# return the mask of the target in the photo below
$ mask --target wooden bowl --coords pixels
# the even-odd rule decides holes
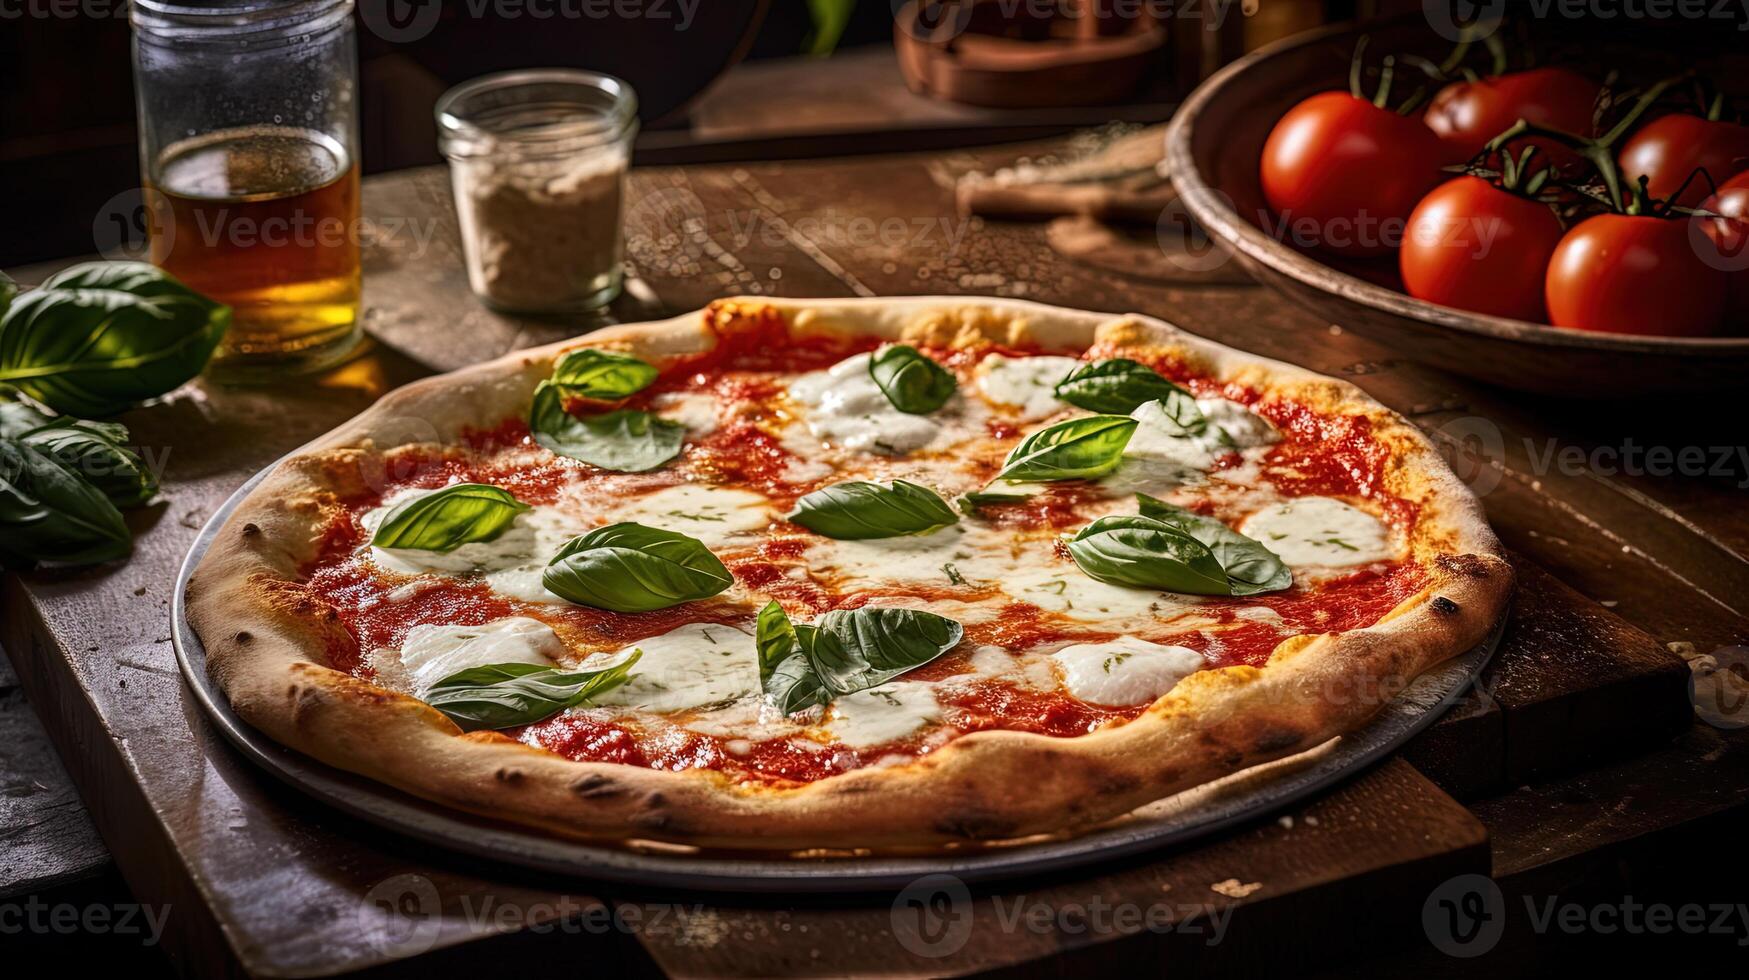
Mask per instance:
[[[1166,159],[1186,210],[1259,281],[1300,302],[1319,315],[1384,345],[1406,358],[1513,389],[1568,396],[1610,398],[1631,394],[1686,392],[1740,386],[1749,374],[1749,337],[1679,338],[1594,333],[1472,313],[1411,298],[1401,290],[1394,256],[1372,261],[1304,253],[1265,232],[1273,221],[1258,183],[1261,148],[1276,120],[1296,102],[1320,90],[1345,89],[1348,60],[1360,31],[1341,25],[1299,35],[1251,53],[1213,75],[1192,93],[1173,119],[1167,135]],[[1450,48],[1420,18],[1368,28],[1374,52],[1415,51],[1437,57]]]

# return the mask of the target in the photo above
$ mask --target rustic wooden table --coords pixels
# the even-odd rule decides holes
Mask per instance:
[[[1448,443],[1518,560],[1524,582],[1504,644],[1479,688],[1403,753],[1302,806],[1194,847],[948,900],[896,905],[892,894],[799,902],[599,887],[440,854],[314,804],[257,771],[219,739],[185,692],[168,641],[173,574],[199,527],[245,478],[403,382],[579,332],[590,324],[511,319],[487,312],[467,293],[446,174],[432,169],[367,181],[366,326],[374,340],[367,353],[328,375],[269,388],[233,389],[200,383],[124,418],[148,456],[166,463],[163,501],[134,516],[138,552],[126,564],[5,578],[3,643],[123,875],[141,901],[169,909],[164,945],[184,973],[292,976],[509,963],[675,974],[1062,972],[1084,966],[1306,967],[1368,955],[1431,955],[1420,911],[1434,890],[1459,873],[1492,873],[1507,887],[1550,889],[1611,863],[1624,847],[1741,814],[1749,800],[1749,744],[1691,721],[1686,670],[1671,643],[1706,651],[1749,639],[1749,539],[1739,411],[1698,399],[1675,406],[1540,400],[1494,391],[1405,362],[1250,285],[1189,285],[1148,273],[1149,263],[1081,264],[1052,251],[1041,225],[988,223],[953,212],[952,177],[1061,149],[1054,143],[962,152],[634,171],[627,224],[634,283],[614,312],[621,321],[687,310],[724,295],[994,294],[1166,318],[1219,341],[1353,380]],[[1708,474],[1664,473],[1647,448],[1707,447]],[[39,281],[47,267],[15,271],[21,283]]]

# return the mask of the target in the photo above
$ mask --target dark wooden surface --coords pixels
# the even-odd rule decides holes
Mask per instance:
[[[121,870],[140,897],[172,904],[166,947],[186,971],[310,975],[378,965],[423,970],[462,958],[618,966],[674,972],[921,972],[1158,961],[1159,956],[1226,965],[1273,950],[1274,964],[1307,965],[1300,955],[1346,956],[1347,932],[1321,928],[1340,904],[1389,895],[1378,907],[1398,940],[1417,938],[1402,916],[1450,874],[1487,867],[1478,824],[1405,762],[1382,767],[1293,813],[1293,827],[1266,821],[1215,843],[1001,894],[1115,896],[1133,905],[1174,894],[1238,905],[1234,927],[1284,929],[1297,920],[1318,926],[1302,943],[1235,943],[1198,953],[1183,933],[1084,936],[1056,926],[1034,936],[980,926],[951,963],[917,962],[891,934],[892,895],[851,903],[763,903],[597,889],[437,855],[314,805],[265,778],[215,739],[176,677],[166,621],[172,575],[200,524],[243,478],[409,379],[578,332],[589,324],[508,319],[486,312],[466,293],[445,174],[422,170],[369,181],[365,209],[390,237],[366,251],[366,326],[377,340],[367,355],[322,378],[255,390],[199,385],[125,417],[141,445],[167,460],[165,501],[134,517],[139,551],[126,565],[6,579],[3,641]],[[1709,649],[1748,638],[1743,471],[1699,477],[1601,473],[1596,465],[1546,467],[1547,447],[1729,445],[1742,439],[1705,407],[1577,406],[1496,393],[1401,361],[1253,286],[1180,286],[1076,264],[1049,250],[1042,226],[985,223],[952,213],[951,179],[960,172],[1051,154],[1055,144],[974,152],[635,171],[627,223],[636,281],[614,312],[622,319],[695,308],[722,294],[871,295],[936,292],[1011,295],[1092,309],[1149,312],[1226,343],[1352,380],[1453,445],[1461,469],[1473,476],[1493,521],[1528,571],[1514,631],[1487,683],[1430,736],[1448,741],[1410,758],[1466,798],[1617,751],[1663,746],[1685,707],[1669,642]],[[547,916],[652,907],[699,910],[694,917],[582,934],[519,929],[520,910]],[[1662,826],[1738,804],[1686,799],[1672,786],[1670,804],[1644,818]],[[1546,848],[1585,851],[1610,843],[1582,824]],[[488,899],[508,920],[478,916]],[[44,269],[15,271],[32,283]]]

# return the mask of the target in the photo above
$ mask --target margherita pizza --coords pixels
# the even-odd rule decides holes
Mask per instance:
[[[410,385],[278,465],[227,521],[191,581],[188,606],[216,680],[242,718],[289,747],[435,802],[573,837],[767,849],[923,847],[1083,829],[1175,792],[1318,745],[1361,725],[1416,674],[1479,643],[1504,612],[1513,577],[1474,500],[1419,431],[1348,384],[1223,348],[1146,317],[1098,315],[1011,301],[933,298],[859,301],[730,300],[667,322],[623,326]]]

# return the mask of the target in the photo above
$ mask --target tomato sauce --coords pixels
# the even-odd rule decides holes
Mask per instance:
[[[539,450],[521,417],[465,431],[459,448],[393,453],[379,486],[346,500],[297,590],[333,614],[346,633],[330,649],[331,666],[369,679],[372,672],[363,652],[398,648],[414,625],[433,623],[480,625],[515,614],[542,619],[580,649],[610,649],[693,622],[719,622],[750,630],[754,610],[712,599],[645,614],[616,614],[575,605],[527,603],[497,595],[479,580],[385,575],[360,556],[366,535],[356,519],[394,491],[465,481],[501,485],[528,503],[547,503],[595,480],[616,479],[615,487],[654,487],[696,480],[751,488],[785,504],[804,490],[784,476],[796,459],[774,435],[773,413],[787,373],[822,369],[876,344],[825,336],[792,338],[776,312],[716,307],[706,317],[720,341],[712,351],[672,361],[649,388],[619,403],[566,406],[581,413],[625,406],[648,408],[672,392],[710,394],[718,408],[719,424],[663,470],[635,477],[612,474]],[[947,730],[935,729],[886,745],[858,748],[801,737],[752,740],[696,733],[655,718],[605,717],[599,710],[563,714],[504,733],[569,758],[673,770],[701,768],[768,785],[798,785],[871,764],[886,756],[921,756],[963,733],[1001,729],[1068,738],[1139,717],[1146,706],[1109,707],[972,673],[965,651],[986,646],[1012,650],[1111,639],[1117,634],[1063,619],[1027,602],[1009,602],[995,618],[967,624],[962,648],[905,675],[907,680],[950,681],[935,688]],[[1197,375],[1178,359],[1113,348],[1090,350],[1088,357],[1128,356],[1141,361],[1201,396],[1221,396],[1252,406],[1284,436],[1262,459],[1263,474],[1284,494],[1369,497],[1399,526],[1412,525],[1416,507],[1389,494],[1383,481],[1390,457],[1364,416],[1323,416],[1303,406]],[[1196,610],[1215,625],[1143,638],[1200,650],[1214,667],[1264,664],[1279,642],[1294,635],[1366,628],[1423,586],[1425,570],[1407,561],[1262,596],[1205,600]],[[719,555],[741,586],[780,601],[797,616],[861,607],[872,595],[835,593],[801,572],[807,544],[799,530],[781,525],[759,545]],[[1058,531],[1080,525],[1091,489],[1062,483],[1021,501],[983,505],[978,517],[1005,528]],[[997,587],[897,582],[878,591],[882,599],[983,601],[1001,596]],[[977,362],[988,353],[1020,356],[1037,352],[988,344],[967,350],[924,349],[968,383]],[[992,440],[1017,440],[1024,429],[1008,420],[992,419],[984,426]],[[1217,510],[1214,501],[1198,499],[1188,506],[1202,514]],[[1216,468],[1239,465],[1243,457],[1225,453]]]

